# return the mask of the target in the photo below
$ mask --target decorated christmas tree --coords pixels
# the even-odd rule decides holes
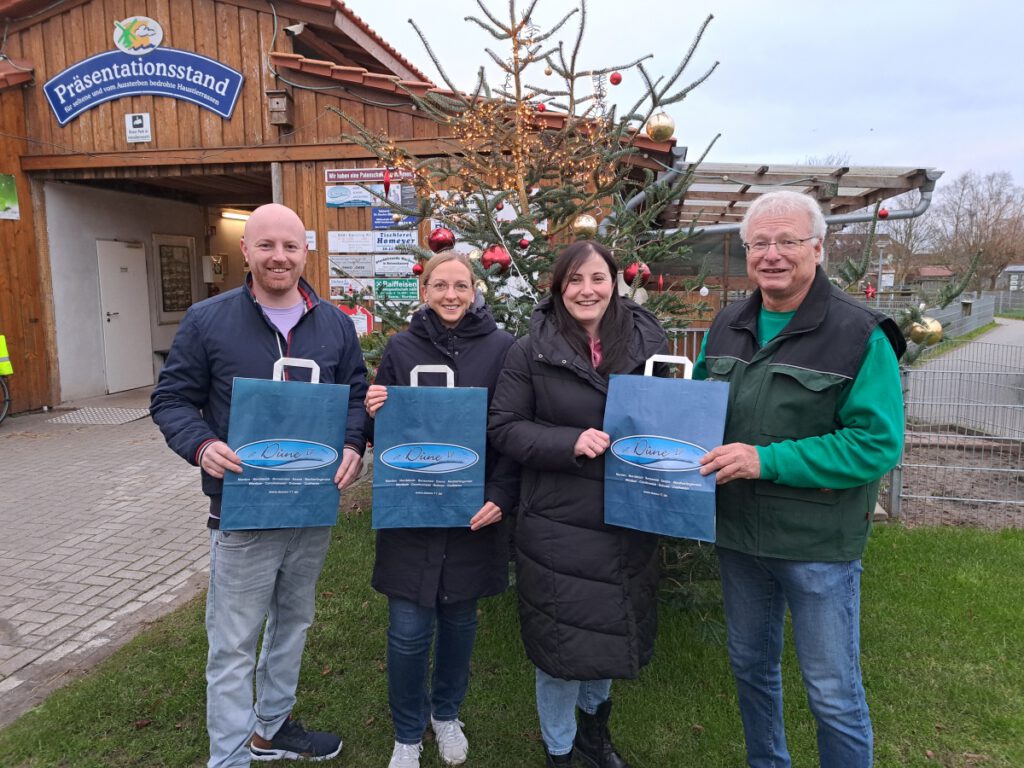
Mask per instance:
[[[504,51],[484,50],[501,72],[502,83],[490,84],[482,66],[471,92],[458,89],[420,29],[410,20],[448,89],[408,95],[418,110],[437,123],[442,153],[419,158],[384,134],[376,133],[342,113],[350,128],[346,136],[374,153],[396,177],[410,178],[416,192],[415,208],[378,197],[391,208],[396,223],[410,216],[431,221],[427,248],[410,248],[420,259],[451,246],[469,253],[476,271],[476,288],[485,295],[498,321],[517,336],[526,333],[531,308],[543,294],[549,269],[561,246],[578,238],[597,239],[610,247],[619,260],[632,297],[651,276],[649,265],[686,259],[686,231],[664,232],[657,228],[658,216],[691,182],[690,174],[638,148],[638,139],[665,142],[673,136],[674,123],[663,108],[681,101],[713,72],[717,63],[691,81],[679,84],[711,17],[702,24],[685,56],[669,75],[657,77],[648,71],[650,55],[633,61],[586,67],[579,61],[588,18],[585,1],[545,30],[534,21],[538,0],[531,0],[522,11],[510,0],[503,16],[478,0],[481,16],[466,16],[466,22],[486,30]],[[646,306],[665,320],[686,310],[676,293],[666,290],[651,294]],[[389,306],[386,296],[377,295],[375,311],[384,321],[384,333],[405,323],[408,306]],[[623,108],[613,103],[609,93],[627,78],[637,78],[643,85],[643,96]],[[365,344],[370,363],[385,341],[382,333]],[[699,276],[685,284],[678,280],[662,287],[689,289],[699,284]]]

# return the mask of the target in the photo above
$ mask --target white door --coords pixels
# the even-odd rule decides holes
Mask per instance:
[[[99,270],[101,320],[103,332],[105,367],[108,394],[154,384],[153,354],[145,248],[142,243],[97,240],[97,251]]]

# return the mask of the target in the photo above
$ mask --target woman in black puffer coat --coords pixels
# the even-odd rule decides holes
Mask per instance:
[[[566,247],[553,265],[551,295],[535,308],[528,335],[510,350],[490,409],[488,438],[497,449],[521,466],[521,487],[515,541],[521,631],[527,654],[537,668],[537,705],[549,766],[572,765],[574,753],[588,765],[615,768],[627,765],[612,746],[607,726],[612,678],[635,678],[652,656],[656,629],[657,537],[603,523],[604,453],[611,441],[602,428],[609,373],[641,373],[647,357],[667,352],[667,340],[659,323],[648,311],[616,294],[617,266],[608,249],[585,240]],[[577,730],[573,705],[579,706],[580,722]]]
[[[390,768],[418,767],[422,735],[429,721],[443,762],[455,766],[465,761],[469,746],[457,716],[468,686],[470,659],[476,634],[476,599],[501,593],[508,584],[508,541],[503,516],[511,513],[519,487],[515,463],[503,459],[489,446],[486,453],[485,504],[463,528],[411,528],[378,530],[372,585],[389,598],[388,658],[389,701],[396,732]],[[498,328],[489,310],[474,294],[472,269],[466,257],[451,250],[434,255],[426,264],[421,278],[426,302],[413,316],[408,329],[393,336],[387,344],[374,382],[366,396],[367,411],[372,418],[386,403],[388,385],[409,386],[412,368],[421,364],[444,364],[455,372],[455,386],[487,388],[490,401],[503,360],[515,338]],[[437,374],[420,375],[420,385],[444,384],[444,377]],[[432,681],[427,680],[432,643],[434,648]]]

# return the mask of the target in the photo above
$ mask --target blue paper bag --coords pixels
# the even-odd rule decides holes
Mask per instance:
[[[220,527],[225,530],[266,529],[296,527],[332,526],[336,523],[340,497],[334,478],[341,461],[348,413],[349,385],[319,384],[319,367],[313,361],[282,357],[274,365],[274,380],[236,378],[233,383],[227,443],[242,461],[242,474],[225,472]],[[312,368],[311,382],[281,381],[285,365]]]
[[[611,377],[605,411],[604,429],[613,441],[605,456],[605,523],[675,537],[711,542],[715,541],[715,476],[700,476],[699,459],[708,451],[722,444],[728,396],[728,384],[724,382],[691,380],[692,364],[687,358],[657,355],[648,360],[645,376],[621,375]],[[658,378],[650,376],[654,361],[683,362],[686,367],[686,379]]]
[[[374,529],[418,527],[466,527],[484,503],[487,391],[483,388],[453,387],[453,372],[446,366],[420,365],[412,370],[411,387],[389,386],[386,404],[376,413],[375,426],[372,525]],[[447,373],[448,387],[418,387],[418,375],[422,372]]]

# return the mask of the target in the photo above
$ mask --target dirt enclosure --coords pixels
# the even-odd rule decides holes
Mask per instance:
[[[902,501],[899,518],[906,526],[939,525],[964,526],[992,529],[1024,527],[1024,488],[1022,462],[1022,442],[1015,440],[989,440],[953,435],[908,435],[904,461]]]

